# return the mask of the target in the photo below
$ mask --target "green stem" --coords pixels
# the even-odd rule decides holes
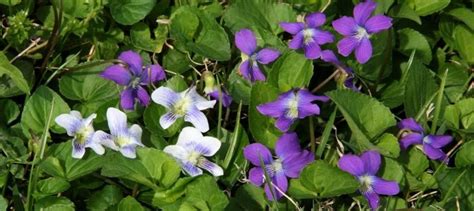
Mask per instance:
[[[332,113],[330,117],[326,124],[325,128],[324,128],[322,136],[321,141],[316,151],[316,157],[321,158],[330,136],[331,131],[334,124],[335,119],[337,111],[337,106]]]
[[[240,121],[242,106],[242,101],[240,101],[239,105],[236,119],[236,123],[235,128],[233,134],[233,138],[230,146],[226,154],[226,156],[223,163],[223,166],[226,170],[229,165],[234,153],[235,149],[235,148],[237,145],[237,143],[240,131],[239,132],[240,126]]]
[[[441,109],[441,105],[444,93],[445,83],[446,85],[447,74],[449,70],[450,69],[446,69],[442,78],[441,79],[440,90],[439,88],[437,100],[435,105],[435,109],[433,121],[431,127],[431,134],[435,134],[436,132],[437,125]]]
[[[438,92],[437,90],[423,106],[421,110],[420,110],[416,116],[415,120],[416,120],[418,123],[420,119],[425,112],[427,110],[431,103],[437,95],[438,93]]]
[[[219,98],[218,109],[218,122],[217,133],[217,137],[220,138],[222,127],[222,101],[223,95],[221,91],[219,78],[217,77],[216,76],[217,84],[219,84],[218,89]]]

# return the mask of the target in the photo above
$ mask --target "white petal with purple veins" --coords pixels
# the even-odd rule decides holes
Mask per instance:
[[[129,131],[133,137],[134,137],[141,143],[140,141],[142,136],[142,129],[139,125],[136,124],[132,125],[129,129]]]
[[[184,118],[185,121],[188,122],[192,123],[194,127],[196,127],[199,131],[203,132],[207,132],[209,129],[209,124],[207,119],[205,115],[200,111],[196,108],[194,108],[187,112]]]
[[[71,113],[69,114],[62,114],[55,118],[55,122],[60,126],[66,129],[68,135],[70,136],[74,136],[79,128],[81,127],[82,123],[82,119]]]
[[[106,116],[107,116],[107,118],[109,129],[112,135],[116,135],[121,134],[125,131],[127,130],[127,117],[125,113],[115,108],[111,107],[112,108],[108,108]]]
[[[201,158],[199,163],[198,164],[199,167],[204,169],[206,170],[215,176],[222,176],[223,174],[223,169],[215,163],[211,162],[204,158]]]
[[[126,157],[131,159],[135,159],[136,157],[136,150],[135,146],[131,145],[129,145],[124,147],[123,147],[119,150],[122,155]]]
[[[115,143],[113,140],[113,137],[109,134],[108,134],[103,131],[99,130],[94,133],[92,140],[93,142],[102,144],[102,145],[118,152],[119,148]]]
[[[160,125],[163,129],[166,129],[170,127],[177,119],[177,118],[182,117],[170,112],[168,112],[161,116],[159,121]]]
[[[181,98],[180,94],[173,91],[172,89],[165,87],[161,86],[163,87],[160,87],[154,91],[152,93],[151,97],[154,102],[163,106],[168,109],[172,109],[175,103]]]
[[[190,145],[194,145],[192,144],[198,140],[201,140],[203,137],[202,133],[200,131],[193,127],[186,127],[182,129],[178,137],[178,141],[177,141],[176,145],[184,147]]]

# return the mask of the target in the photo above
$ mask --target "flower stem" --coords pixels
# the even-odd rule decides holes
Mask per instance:
[[[446,82],[447,76],[449,69],[446,69],[441,80],[440,88],[439,89],[437,99],[435,106],[434,116],[433,121],[431,127],[431,134],[435,134],[436,132],[437,125],[441,109],[441,106],[444,93],[444,90]]]
[[[340,69],[336,69],[332,74],[311,91],[313,93],[317,92],[320,89],[324,86],[336,76],[340,71]]]
[[[332,128],[333,127],[337,111],[337,106],[332,113],[329,119],[326,123],[326,125],[323,131],[321,141],[316,151],[316,157],[321,158],[330,136]]]

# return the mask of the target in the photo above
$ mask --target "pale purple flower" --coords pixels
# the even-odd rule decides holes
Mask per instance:
[[[180,164],[183,170],[188,174],[193,177],[197,176],[202,174],[203,172],[200,168],[207,170],[209,172],[215,176],[223,176],[223,169],[216,164],[206,159],[205,157],[210,157],[216,154],[219,149],[222,143],[216,138],[208,136],[203,136],[201,132],[195,128],[191,127],[184,127],[179,136],[176,145],[170,145],[165,147],[163,151],[173,156]]]
[[[72,157],[75,158],[80,159],[84,156],[85,152],[85,148],[91,148],[95,153],[100,155],[104,154],[105,150],[99,142],[95,142],[92,138],[94,134],[94,129],[92,124],[93,120],[97,116],[95,113],[84,119],[82,117],[81,113],[77,111],[73,110],[68,114],[61,114],[55,118],[55,122],[60,126],[64,128],[69,136],[74,137],[72,141]]]
[[[269,48],[265,48],[258,50],[256,38],[254,34],[251,30],[247,29],[242,29],[235,34],[235,42],[236,46],[242,53],[242,62],[239,68],[239,73],[246,79],[252,82],[259,81],[264,81],[266,78],[260,69],[259,64],[268,64],[276,60],[279,56],[280,52],[274,49]]]
[[[121,93],[121,99],[120,103],[122,108],[126,110],[133,110],[136,98],[141,105],[146,106],[150,104],[150,97],[147,90],[143,87],[149,85],[165,78],[165,73],[161,66],[158,64],[143,66],[141,55],[133,51],[124,51],[119,55],[118,59],[123,61],[127,65],[119,64],[111,65],[104,70],[100,75],[104,78],[111,80],[120,85],[126,87]]]
[[[314,155],[310,152],[306,150],[302,150],[299,144],[298,138],[296,133],[287,133],[282,135],[276,143],[275,148],[276,157],[274,159],[269,149],[260,143],[254,143],[249,145],[244,148],[244,157],[256,167],[251,168],[249,172],[249,179],[251,183],[257,186],[260,186],[265,183],[264,187],[267,198],[271,200],[278,200],[288,189],[288,178],[298,178],[303,168],[314,160]],[[264,169],[270,178],[272,185],[271,189],[266,183]],[[276,195],[274,199],[272,192]],[[263,161],[264,166],[261,165]],[[274,188],[275,185],[278,189]]]
[[[339,168],[351,174],[357,178],[361,185],[359,189],[363,196],[367,199],[372,210],[376,210],[379,206],[379,195],[395,195],[399,193],[399,186],[397,182],[393,181],[388,181],[376,176],[381,164],[381,158],[380,154],[376,151],[367,151],[360,156],[349,154],[342,156],[338,162]]]
[[[447,156],[442,150],[441,148],[448,144],[452,141],[452,137],[448,135],[425,135],[423,127],[419,124],[412,118],[408,118],[399,122],[398,126],[400,129],[408,131],[408,133],[403,134],[400,142],[401,148],[406,149],[411,145],[422,145],[423,153],[433,160],[445,160]]]
[[[119,110],[111,107],[112,108],[108,108],[106,115],[110,134],[104,133],[106,132],[100,130],[95,132],[93,138],[94,142],[99,143],[113,150],[118,151],[124,156],[132,159],[136,158],[136,147],[138,146],[145,147],[141,142],[142,130],[140,126],[134,123],[131,127],[128,127],[127,122],[127,118],[126,114]]]
[[[372,57],[372,45],[370,41],[371,36],[384,30],[389,29],[392,25],[392,19],[383,15],[377,15],[370,17],[375,9],[377,4],[370,0],[356,5],[353,11],[353,17],[344,16],[332,22],[334,29],[340,34],[345,37],[337,43],[338,53],[346,57],[350,55],[355,50],[355,56],[358,62],[362,64],[367,62]]]
[[[182,92],[176,92],[169,88],[165,87],[161,87],[152,92],[152,99],[154,102],[163,106],[167,109],[167,113],[160,117],[159,123],[163,129],[167,129],[179,118],[184,117],[184,121],[189,122],[195,127],[202,132],[207,132],[209,129],[209,124],[207,119],[205,115],[202,111],[210,108],[213,108],[216,102],[214,99],[210,101],[199,95],[196,91],[196,87],[193,86]]]
[[[347,77],[344,81],[344,85],[345,87],[353,90],[353,91],[360,92],[360,88],[357,87],[354,83],[355,74],[354,74],[353,70],[349,67],[348,67],[341,62],[339,60],[333,52],[334,51],[328,50],[323,50],[321,54],[321,59],[326,62],[328,62],[332,64],[338,68],[343,70],[347,76]]]
[[[291,90],[280,95],[277,100],[257,106],[257,110],[261,113],[265,115],[270,117],[277,118],[275,125],[279,130],[284,132],[288,131],[288,130],[295,120],[304,118],[308,116],[320,114],[320,109],[318,105],[311,103],[316,100],[319,101],[326,102],[330,99],[325,96],[318,96],[314,95],[306,89],[300,89],[298,90]]]
[[[281,22],[280,27],[287,32],[293,35],[293,39],[289,43],[289,48],[294,49],[304,49],[305,57],[309,59],[318,59],[321,55],[321,50],[320,45],[330,43],[334,41],[334,37],[330,32],[319,29],[326,22],[326,16],[322,13],[312,13],[306,16],[304,23],[298,22]]]

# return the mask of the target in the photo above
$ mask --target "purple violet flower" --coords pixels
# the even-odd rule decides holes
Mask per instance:
[[[143,66],[141,56],[137,53],[133,51],[124,51],[119,55],[118,59],[123,61],[127,65],[119,64],[111,65],[104,70],[100,75],[104,78],[111,80],[120,85],[126,87],[121,93],[121,99],[120,103],[122,108],[126,110],[134,110],[135,99],[137,99],[141,105],[146,106],[150,104],[150,97],[147,91],[143,86],[149,85],[165,78],[165,72],[159,64]]]
[[[326,62],[328,62],[332,64],[338,68],[343,70],[345,72],[346,76],[344,82],[344,86],[349,89],[352,89],[353,91],[360,92],[360,88],[359,88],[353,83],[355,76],[353,70],[349,67],[348,67],[341,62],[340,62],[332,50],[323,50],[321,54],[321,59]]]
[[[353,13],[354,17],[350,17],[344,16],[332,22],[334,29],[340,34],[345,37],[337,43],[338,53],[346,57],[355,50],[355,56],[358,62],[362,64],[366,63],[372,57],[372,45],[369,38],[374,34],[390,28],[392,25],[392,18],[382,15],[377,15],[370,17],[372,13],[375,9],[377,4],[371,0],[357,4],[354,8]]]
[[[320,114],[320,109],[318,105],[311,103],[316,100],[324,102],[328,102],[329,98],[325,96],[318,96],[314,95],[306,89],[300,89],[298,90],[291,90],[280,95],[277,100],[257,106],[257,110],[264,115],[272,117],[277,119],[275,126],[281,131],[286,132],[290,127],[296,119],[302,119],[308,116]]]
[[[303,48],[305,53],[305,57],[309,59],[318,59],[321,55],[321,50],[320,45],[333,42],[334,38],[330,32],[319,29],[326,22],[326,16],[322,13],[313,13],[306,16],[304,23],[298,22],[281,22],[280,27],[287,32],[293,35],[293,39],[289,43],[289,48],[294,49],[299,49]]]
[[[242,54],[242,62],[239,68],[239,73],[246,79],[252,82],[259,81],[263,81],[266,79],[265,76],[259,68],[259,64],[268,64],[274,61],[279,57],[280,53],[279,51],[274,49],[268,48],[264,48],[258,51],[257,50],[257,43],[256,38],[252,31],[248,29],[242,29],[235,34],[235,43],[237,48],[241,50]]]
[[[213,73],[209,71],[204,71],[206,72],[203,72],[202,76],[204,80],[205,84],[204,92],[212,99],[218,101],[220,101],[221,97],[222,97],[222,104],[225,108],[229,107],[232,101],[232,98],[226,90],[222,87],[220,87],[220,92],[219,90],[219,85],[216,85]],[[218,94],[221,93],[222,96]]]
[[[367,199],[372,210],[376,210],[379,205],[379,195],[395,195],[399,193],[399,186],[397,182],[393,181],[388,181],[376,176],[381,164],[381,158],[380,154],[376,151],[367,151],[360,156],[361,157],[351,154],[347,154],[341,157],[338,163],[339,168],[351,174],[356,177],[361,184],[359,190],[366,199]]]
[[[408,118],[399,122],[398,127],[402,130],[406,130],[410,132],[404,134],[401,139],[400,144],[402,149],[407,149],[411,145],[422,145],[423,153],[433,160],[445,160],[447,155],[440,149],[452,141],[452,137],[448,135],[425,135],[423,127],[419,124],[412,118]]]
[[[265,174],[263,169],[264,167],[273,184],[271,190],[266,183],[264,187],[267,198],[271,200],[277,200],[282,197],[282,193],[286,192],[288,188],[288,181],[287,177],[294,178],[298,178],[302,169],[314,160],[314,155],[310,152],[306,150],[302,150],[299,144],[298,138],[296,133],[287,133],[282,135],[276,143],[275,150],[276,156],[274,160],[269,149],[260,143],[254,143],[249,145],[244,148],[244,157],[248,160],[255,166],[249,172],[249,179],[251,183],[257,186],[261,186],[265,181]],[[265,166],[261,166],[261,159],[262,161]],[[272,192],[274,193],[276,198],[273,197]],[[278,189],[274,188],[275,185]]]

